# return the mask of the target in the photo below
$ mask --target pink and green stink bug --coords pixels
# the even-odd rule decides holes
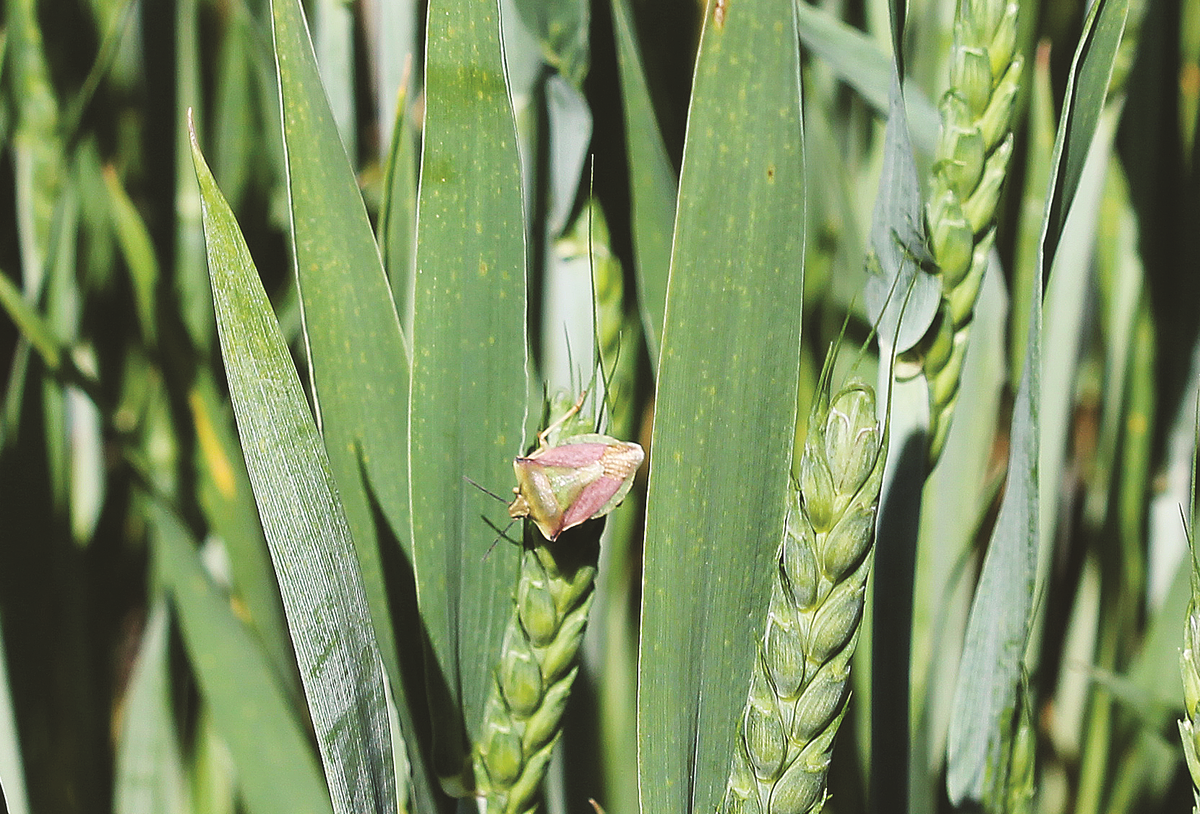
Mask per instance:
[[[634,475],[644,458],[642,446],[596,433],[573,435],[550,447],[548,436],[579,411],[585,398],[581,398],[569,411],[538,435],[539,447],[527,456],[514,458],[514,469],[518,485],[514,490],[515,498],[508,507],[511,518],[529,517],[548,541],[555,541],[562,532],[588,520],[606,515],[618,505],[630,490]]]

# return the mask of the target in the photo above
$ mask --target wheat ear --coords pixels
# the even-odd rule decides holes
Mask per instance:
[[[943,280],[943,298],[928,338],[923,366],[930,390],[930,463],[936,462],[943,448],[957,398],[972,316],[994,238],[997,201],[1012,151],[1011,115],[1020,84],[1023,58],[1015,52],[1017,29],[1017,4],[1008,0],[960,0],[956,14],[951,62],[951,88],[940,101],[941,133],[937,148],[927,211],[933,254]]]
[[[827,389],[819,396],[812,412],[800,465],[799,487],[789,489],[785,533],[779,550],[764,636],[753,668],[748,699],[740,721],[728,784],[721,808],[722,814],[797,814],[820,811],[826,796],[826,775],[834,738],[845,709],[850,662],[856,645],[873,551],[875,518],[881,484],[886,439],[877,420],[875,393],[868,385],[852,381],[829,400]]]
[[[518,814],[535,810],[542,779],[561,730],[561,718],[577,671],[576,658],[594,593],[596,542],[594,536],[590,545],[581,541],[568,545],[540,545],[524,550],[512,615],[506,631],[485,710],[481,734],[473,753],[476,793],[485,798],[489,814]]]
[[[1181,674],[1183,679],[1185,710],[1185,718],[1178,722],[1186,762],[1192,779],[1196,814],[1200,814],[1200,761],[1200,593],[1200,566],[1192,555],[1192,594],[1185,621],[1184,646],[1180,655]]]

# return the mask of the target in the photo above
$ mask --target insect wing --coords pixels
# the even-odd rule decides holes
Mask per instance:
[[[570,440],[553,451],[564,456],[570,455],[573,447],[587,447],[590,455],[592,448],[598,445],[603,447],[596,461],[587,466],[587,479],[581,490],[567,506],[563,516],[562,525],[563,531],[587,520],[604,516],[617,506],[628,493],[632,485],[634,474],[644,458],[644,452],[638,444],[621,442],[606,436],[594,435],[584,435]]]
[[[529,456],[515,459],[514,466],[518,483],[518,498],[510,509],[510,516],[528,515],[547,539],[555,540],[562,531],[582,521],[566,524],[563,518],[588,485],[603,475],[602,456],[605,448],[598,444],[580,444],[561,447],[541,448]]]

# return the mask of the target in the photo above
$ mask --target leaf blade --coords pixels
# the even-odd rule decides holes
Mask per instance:
[[[426,621],[434,663],[430,665],[431,702],[444,737],[435,743],[437,771],[458,777],[465,765],[467,729],[480,722],[491,677],[486,667],[494,658],[511,606],[510,581],[516,570],[516,552],[499,549],[485,560],[483,555],[493,534],[480,515],[495,513],[495,506],[465,483],[463,475],[486,484],[512,482],[512,457],[521,451],[526,401],[525,346],[525,248],[517,137],[501,52],[498,4],[468,0],[434,0],[429,6],[426,63],[426,113],[419,190],[409,448],[414,551],[422,616]]]
[[[751,6],[729,3],[719,24],[712,9],[702,34],[684,157],[662,347],[647,512],[638,703],[639,776],[643,811],[715,811],[725,788],[737,716],[743,704],[769,590],[772,558],[782,536],[784,500],[795,420],[802,293],[804,180],[797,41],[791,0],[772,0]],[[762,48],[764,42],[785,44],[782,48]]]
[[[339,124],[324,91],[301,5],[293,0],[274,0],[272,10],[283,127],[285,165],[295,251],[295,271],[321,433],[353,537],[377,639],[405,738],[413,743],[408,755],[420,808],[433,810],[435,790],[419,742],[424,734],[412,712],[420,709],[420,624],[415,605],[415,583],[404,578],[411,572],[411,523],[409,518],[407,461],[402,451],[408,428],[409,357],[381,259],[351,164],[339,136]]]
[[[218,329],[243,450],[278,579],[335,812],[394,811],[395,787],[381,663],[348,525],[338,499],[326,452],[310,415],[291,359],[237,224],[204,161],[193,131],[191,148],[201,192],[202,213]]]

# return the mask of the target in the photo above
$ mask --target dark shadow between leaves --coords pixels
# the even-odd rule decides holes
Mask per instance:
[[[438,720],[434,728],[431,709],[451,709],[449,686],[435,659],[429,657],[433,647],[418,608],[415,573],[408,554],[389,524],[365,471],[360,451],[358,457],[359,471],[370,508],[379,551],[400,670],[401,687],[393,687],[393,693],[408,754],[415,799],[412,809],[419,814],[434,814],[423,810],[422,800],[434,801],[437,813],[446,814],[455,810],[455,801],[443,791],[438,775],[447,767],[437,767],[434,758],[443,741],[449,739],[457,744],[469,744],[469,738],[462,720]],[[442,701],[436,707],[430,704],[433,697]],[[457,769],[445,773],[457,776]]]

